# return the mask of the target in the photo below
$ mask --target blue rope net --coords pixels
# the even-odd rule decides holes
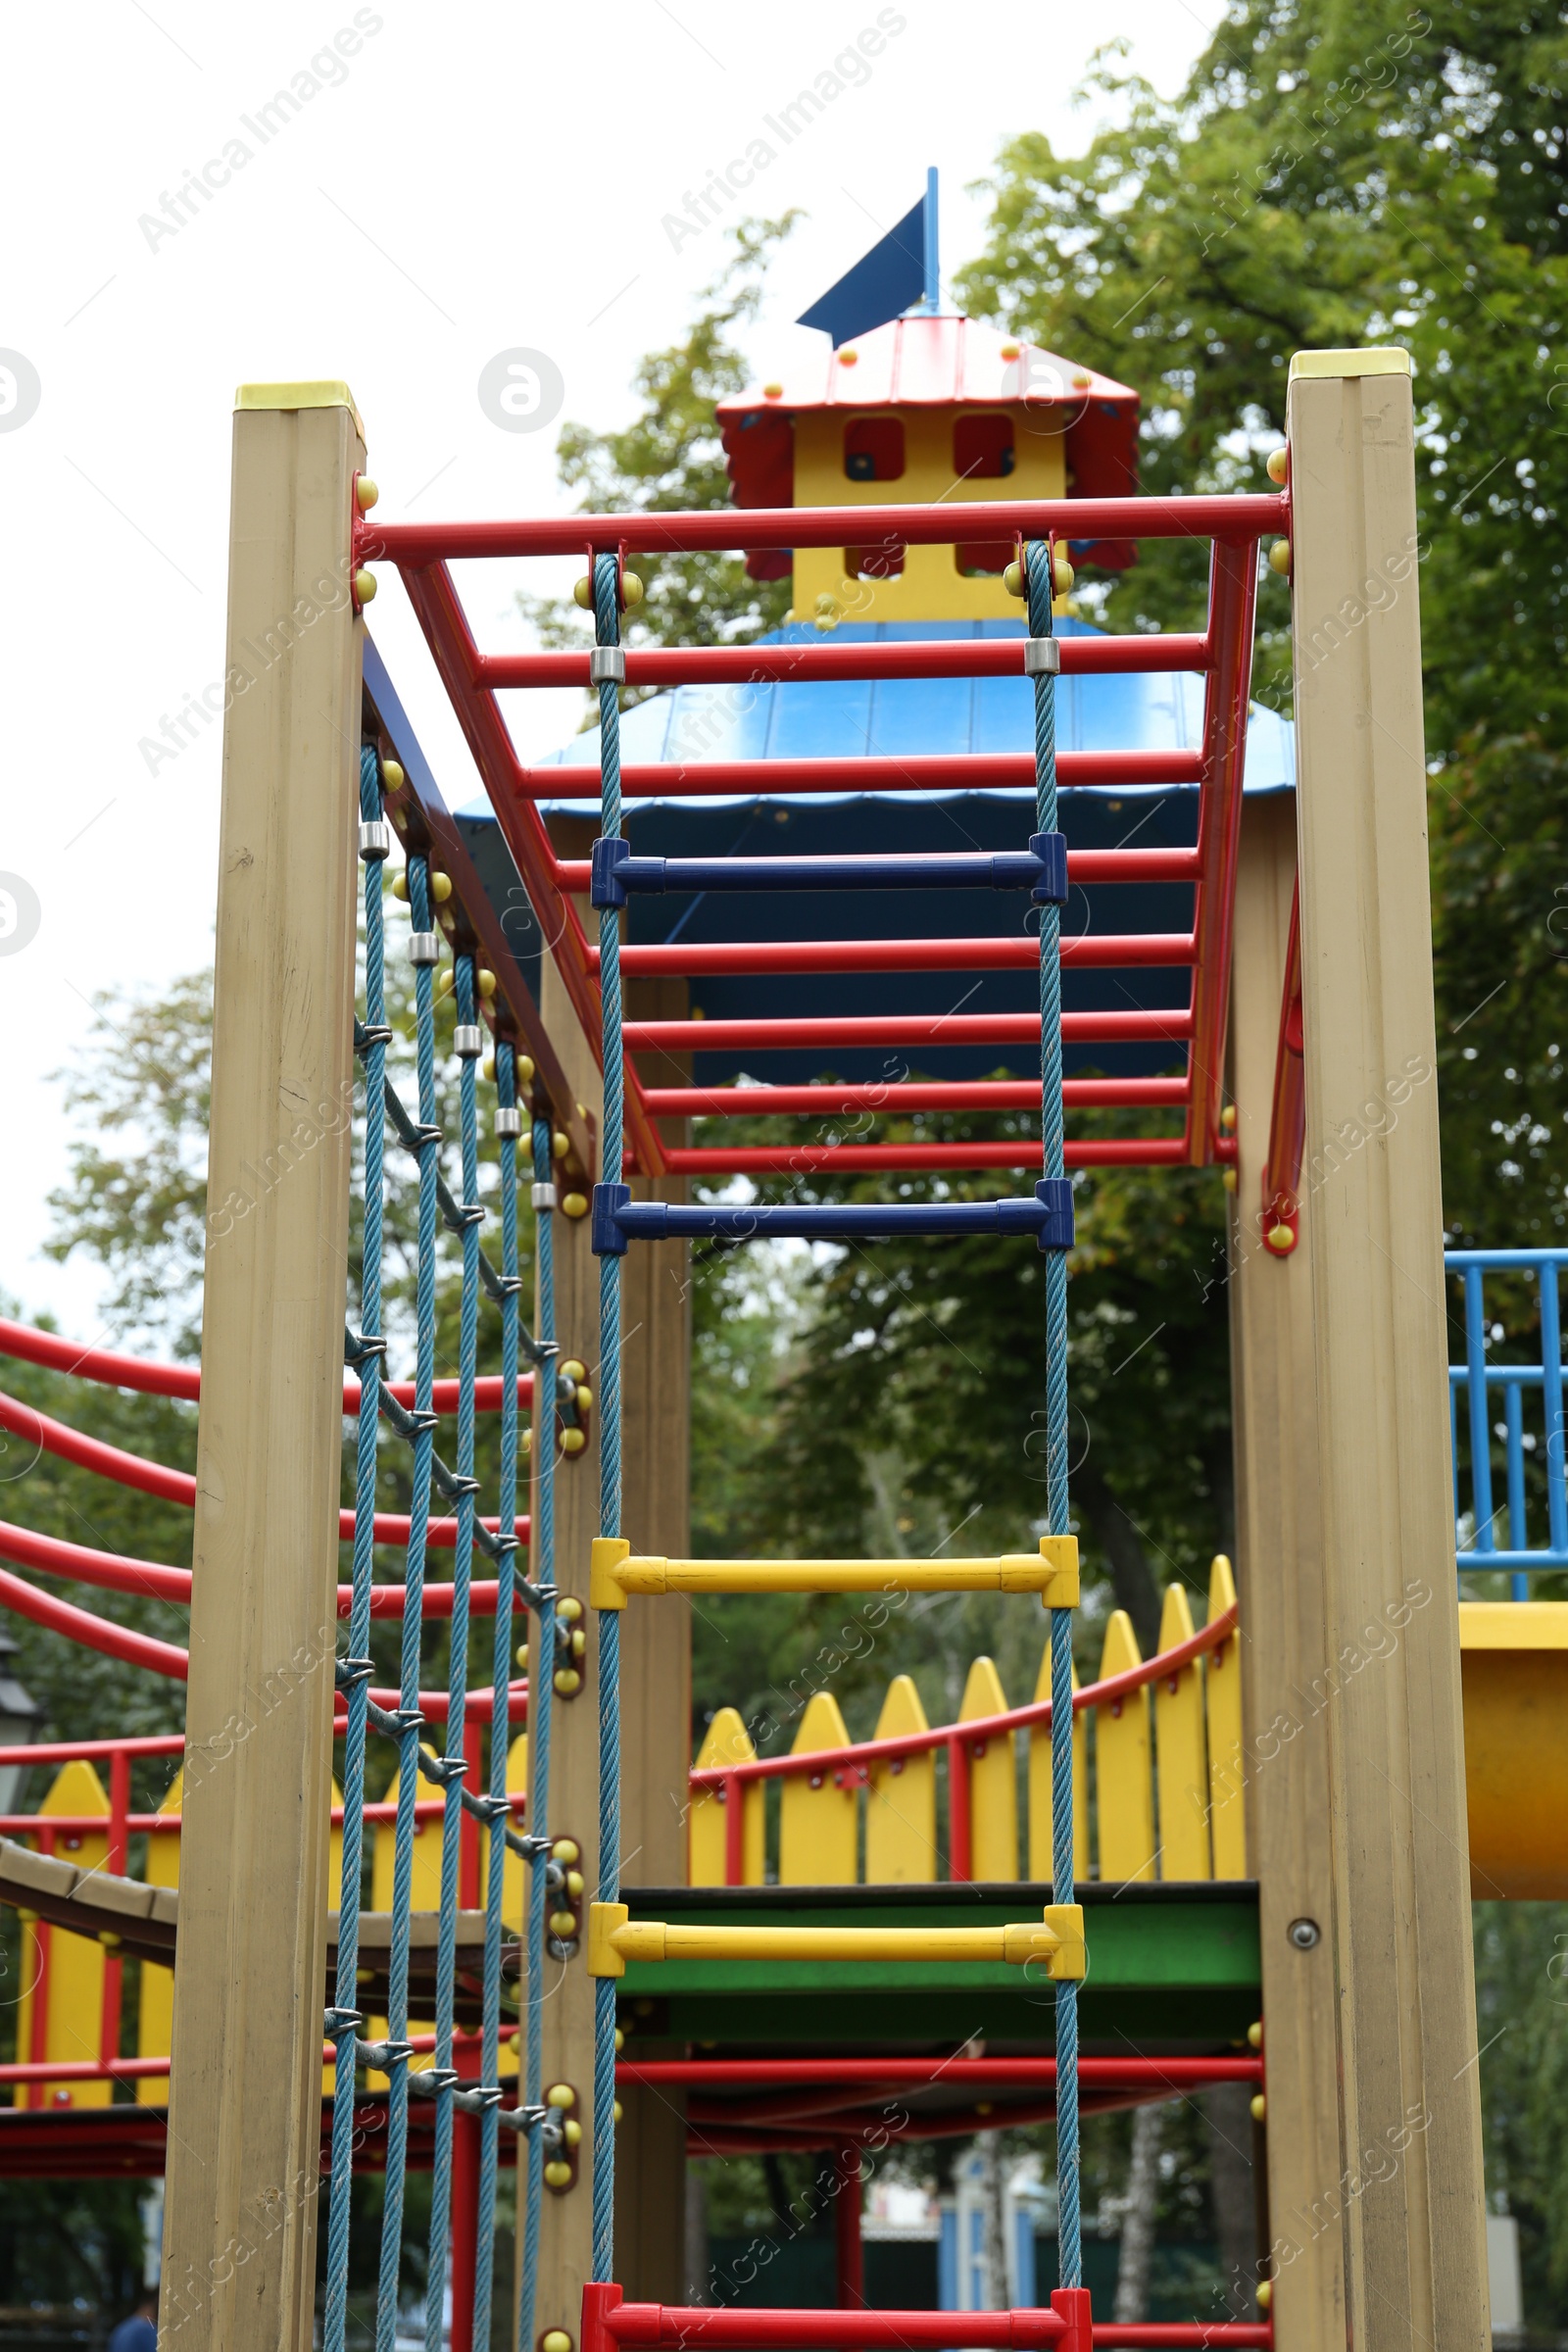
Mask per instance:
[[[377,2352],[392,2352],[399,2337],[411,2094],[434,2100],[434,2144],[422,2331],[427,2352],[440,2352],[445,2323],[457,2113],[475,2117],[478,2139],[474,2343],[491,2339],[501,2129],[525,2134],[528,2197],[518,2301],[529,2342],[540,2192],[540,1966],[547,1874],[548,1753],[554,1627],[553,1560],[556,1385],[548,1209],[539,1209],[541,1341],[521,1323],[516,1140],[521,1127],[514,1050],[502,1040],[495,1051],[502,1270],[498,1275],[479,1243],[478,977],[473,956],[460,954],[455,965],[462,1200],[455,1200],[441,1176],[431,872],[424,857],[410,856],[406,877],[414,929],[416,1120],[386,1082],[384,857],[379,760],[371,746],[362,751],[360,811],[365,882],[366,996],[355,1044],[366,1069],[364,1256],[359,1333],[349,1332],[345,1356],[360,1372],[353,1583],[347,1652],[336,1667],[345,1701],[342,1869],[334,2003],[324,2021],[335,2049],[323,2347],[344,2352],[347,2330],[356,2093],[366,2065],[382,2072],[389,2086],[374,2334]],[[398,1764],[385,2039],[366,2041],[358,2008],[367,1747],[372,1729],[395,1742]],[[379,1428],[384,1419],[413,1449],[397,1711],[372,1705],[368,1688]],[[414,1409],[399,1404],[383,1381],[383,1275],[386,1124],[388,1116],[418,1165]],[[442,1789],[440,1894],[436,1926],[435,2064],[416,2077],[408,2034],[416,1813],[422,1777]],[[445,1740],[439,1757],[421,1750],[422,1604],[433,1486],[456,1509]],[[464,1814],[479,1820],[485,1884],[477,2082],[455,2067]],[[523,2100],[508,2108],[500,2080],[507,1852],[520,1850],[529,1868]],[[514,1610],[520,1595],[540,1617],[534,1683],[538,1759],[526,1838],[515,1835],[507,1786]],[[470,1601],[475,1544],[496,1562],[489,1767],[485,1793],[466,1789]],[[443,1224],[462,1238],[456,1469],[436,1453],[437,1242]],[[497,1533],[481,1523],[475,1463],[480,1295],[499,1310],[502,1385]],[[517,1576],[518,1373],[524,1352],[537,1364],[533,1447],[539,1471],[530,1580]],[[548,1175],[550,1129],[534,1126],[531,1156]]]

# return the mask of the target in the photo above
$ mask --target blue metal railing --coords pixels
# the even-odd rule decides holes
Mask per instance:
[[[1568,1486],[1565,1482],[1564,1416],[1559,1273],[1568,1263],[1568,1249],[1446,1251],[1446,1266],[1463,1280],[1467,1360],[1449,1368],[1455,1515],[1462,1518],[1459,1458],[1460,1390],[1465,1390],[1472,1528],[1471,1547],[1457,1551],[1458,1570],[1508,1571],[1512,1599],[1527,1600],[1531,1571],[1568,1568]],[[1489,1327],[1484,1286],[1489,1271],[1535,1273],[1539,1292],[1541,1361],[1533,1365],[1487,1361]],[[1545,1470],[1547,1541],[1532,1546],[1527,1521],[1526,1458],[1540,1447]],[[1525,1428],[1525,1391],[1541,1392],[1543,1427],[1530,1446]],[[1503,1441],[1505,1498],[1494,1500],[1493,1438]],[[1492,1420],[1498,1390],[1504,1414],[1500,1425]],[[1498,1522],[1506,1513],[1506,1542],[1498,1543]]]

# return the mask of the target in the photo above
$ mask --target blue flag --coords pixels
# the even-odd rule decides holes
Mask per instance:
[[[926,193],[900,221],[798,319],[797,323],[827,331],[835,348],[923,303],[929,311],[937,309],[937,173],[931,171]]]

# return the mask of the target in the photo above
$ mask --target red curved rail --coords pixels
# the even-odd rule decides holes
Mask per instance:
[[[91,1348],[9,1319],[0,1318],[0,1354],[105,1385],[195,1402],[200,1396],[199,1367],[167,1364]],[[500,1410],[504,1384],[500,1376],[486,1376],[475,1383],[475,1409],[488,1412]],[[432,1408],[445,1417],[455,1416],[459,1408],[460,1381],[435,1381]],[[344,1414],[357,1414],[360,1404],[360,1382],[344,1377]],[[415,1402],[415,1385],[411,1382],[387,1383],[396,1401],[411,1409]],[[518,1405],[532,1405],[532,1374],[522,1374],[518,1380]]]
[[[860,1774],[869,1764],[908,1757],[945,1745],[979,1746],[999,1736],[1052,1721],[1053,1701],[1040,1699],[994,1715],[834,1748],[792,1752],[777,1757],[748,1759],[730,1766],[691,1768],[689,1785],[705,1788],[790,1775],[853,1772]],[[1073,1695],[1074,1712],[1112,1702],[1179,1671],[1204,1652],[1221,1646],[1236,1632],[1239,1610],[1234,1605],[1183,1642],[1122,1673],[1080,1688]]]
[[[195,1477],[87,1436],[0,1392],[0,1427],[57,1456],[128,1488],[188,1508],[195,1507]],[[374,1516],[375,1543],[406,1546],[412,1526],[408,1515],[377,1512]],[[432,1548],[454,1548],[457,1538],[457,1520],[443,1517],[430,1520],[427,1541]],[[355,1512],[346,1508],[339,1512],[339,1541],[352,1542],[355,1535]],[[527,1545],[531,1527],[526,1515],[515,1523],[520,1544]],[[499,1520],[486,1518],[482,1523],[491,1533],[498,1532]]]
[[[0,1521],[0,1556],[17,1565],[104,1589],[189,1606],[192,1589],[192,1571],[99,1550]],[[379,1583],[371,1586],[371,1618],[403,1618],[406,1589],[403,1584]],[[422,1596],[422,1617],[441,1620],[452,1616],[454,1588],[451,1584],[425,1584]],[[470,1612],[477,1617],[495,1616],[498,1589],[495,1580],[474,1580],[469,1587]],[[346,1619],[352,1611],[353,1585],[342,1582],[337,1587],[337,1615]]]

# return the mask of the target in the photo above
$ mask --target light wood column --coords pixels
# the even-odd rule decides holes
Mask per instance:
[[[345,386],[246,387],[234,422],[225,733],[220,836],[201,1402],[197,1464],[179,1949],[175,1971],[161,2344],[240,2352],[310,2352],[319,2158],[351,1119],[360,658],[349,596],[352,480],[365,459],[360,424]]]
[[[1260,1211],[1296,861],[1296,815],[1293,795],[1249,799],[1243,810],[1234,933],[1231,1089],[1238,1112],[1238,1182],[1232,1216],[1229,1289],[1237,1503],[1237,1572],[1243,1662],[1245,1807],[1248,1872],[1258,1881],[1267,2085],[1266,2171],[1276,2352],[1320,2352],[1345,2340],[1345,2292],[1341,2230],[1320,2200],[1340,2177],[1332,1865],[1327,1805],[1329,1723],[1314,1689],[1325,1669],[1325,1611],[1311,1334],[1312,1214],[1302,1213],[1298,1249],[1280,1258],[1262,1245]],[[1299,1920],[1314,1923],[1318,1938],[1303,1948],[1289,1933]]]
[[[1324,1592],[1333,1912],[1342,2134],[1339,2179],[1323,2181],[1345,2248],[1348,2336],[1363,2352],[1485,2345],[1489,2324],[1451,1496],[1418,602],[1412,386],[1399,354],[1302,354],[1294,362],[1287,413],[1292,470],[1298,808],[1306,1116],[1305,1160]]]
[[[684,1244],[637,1245],[622,1260],[622,1525],[637,1546],[678,1555],[689,1549],[690,1311]],[[630,1604],[622,1619],[622,1879],[638,1885],[685,1883],[685,1779],[690,1723],[690,1615],[685,1600]],[[581,2288],[591,2272],[591,2089],[593,2071],[593,1988],[580,1954],[546,1984],[545,2082],[564,2080],[576,2086],[584,2133],[577,2188],[543,2199],[536,2327],[579,2335]],[[683,2298],[684,2101],[631,2096],[617,2136],[616,2274],[629,2298],[677,2302]],[[597,1874],[598,1778],[597,1659],[592,1612],[587,1612],[588,1669],[579,1697],[555,1707],[550,1828],[582,1843],[590,1887]],[[563,1357],[575,1355],[597,1372],[600,1267],[589,1247],[588,1220],[555,1219],[557,1327]],[[599,1526],[598,1403],[592,1444],[583,1455],[556,1466],[557,1584],[587,1603],[590,1547]],[[566,1075],[603,1133],[601,1073],[548,957],[541,981],[541,1011]],[[597,828],[587,820],[555,819],[551,827],[563,856],[584,856]],[[684,1198],[680,1185],[638,1183],[635,1197]],[[626,1001],[640,1015],[667,1007],[645,1004],[632,983]],[[578,906],[592,931],[598,926],[584,900]]]

